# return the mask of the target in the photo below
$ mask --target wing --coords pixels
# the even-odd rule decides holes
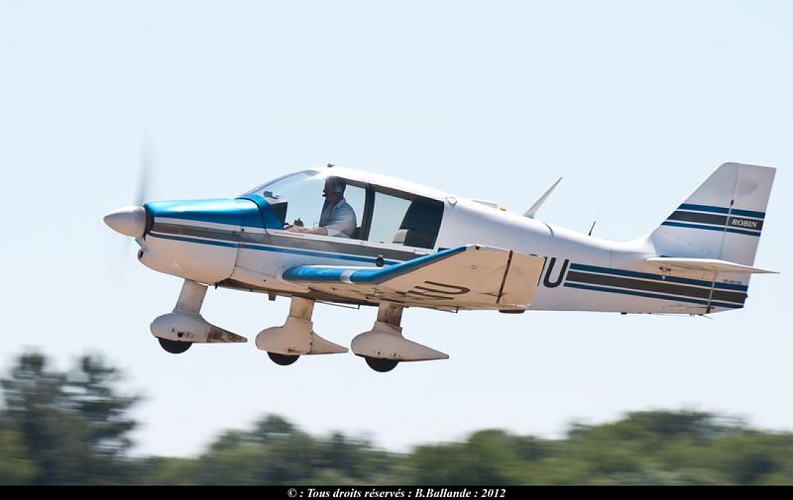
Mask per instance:
[[[478,245],[465,245],[414,259],[398,264],[382,268],[302,265],[288,269],[282,275],[282,279],[321,292],[349,300],[373,302],[385,300],[416,306],[436,308],[524,310],[528,307],[536,290],[544,261],[542,257],[517,253],[509,250]]]

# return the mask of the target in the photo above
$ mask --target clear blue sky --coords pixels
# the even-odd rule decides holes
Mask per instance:
[[[62,368],[86,350],[100,353],[127,373],[126,387],[147,396],[134,415],[145,424],[135,436],[140,454],[185,455],[200,452],[222,429],[243,428],[267,413],[279,414],[310,433],[335,431],[369,438],[389,449],[405,450],[415,443],[463,438],[470,430],[497,427],[519,433],[558,437],[572,420],[598,424],[631,410],[690,408],[742,416],[763,429],[793,429],[793,341],[788,329],[792,278],[789,229],[793,124],[793,3],[784,1],[516,2],[49,2],[0,0],[0,195],[2,212],[0,308],[3,322],[0,370],[26,348],[41,348]],[[307,358],[287,368],[276,366],[252,344],[258,330],[283,323],[289,301],[224,290],[210,290],[202,312],[208,320],[252,339],[245,345],[197,346],[181,357],[164,353],[149,332],[150,320],[174,307],[181,281],[138,265],[123,238],[102,224],[102,215],[134,199],[143,137],[153,141],[157,157],[150,198],[173,199],[234,196],[266,180],[305,167],[332,163],[407,178],[465,196],[496,200],[521,213],[560,175],[566,178],[537,216],[547,222],[586,232],[597,217],[596,235],[623,241],[650,231],[722,162],[735,161],[779,167],[756,263],[783,273],[754,279],[746,309],[705,318],[609,315],[588,313],[454,314],[409,309],[402,322],[407,336],[450,354],[450,360],[402,365],[388,375],[375,373],[353,354]],[[315,330],[344,345],[374,322],[374,309],[354,311],[319,304],[315,311]]]

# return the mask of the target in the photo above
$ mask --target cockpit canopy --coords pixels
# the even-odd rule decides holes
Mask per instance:
[[[307,170],[282,177],[262,185],[241,196],[259,195],[265,199],[283,225],[293,224],[298,219],[307,227],[319,227],[324,200],[323,191],[326,178],[333,175],[343,178],[347,183],[343,194],[346,201],[355,212],[358,225],[351,238],[378,244],[393,244],[430,249],[434,249],[442,219],[444,203],[440,200],[384,185],[380,185],[343,175],[338,175],[335,169],[329,170]]]

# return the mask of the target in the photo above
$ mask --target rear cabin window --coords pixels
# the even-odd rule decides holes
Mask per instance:
[[[443,203],[436,200],[399,193],[391,193],[378,190],[375,194],[371,225],[369,233],[368,241],[375,243],[394,243],[408,246],[431,249],[435,246],[443,212]]]

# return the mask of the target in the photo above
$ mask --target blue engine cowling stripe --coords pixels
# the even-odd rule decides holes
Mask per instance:
[[[263,221],[263,225],[258,226],[267,229],[284,229],[283,225],[278,218],[270,205],[263,196],[256,194],[251,194],[237,200],[247,200],[255,203],[258,208],[261,219]]]
[[[263,228],[261,210],[255,201],[246,199],[211,199],[209,200],[191,200],[150,202],[145,204],[145,208],[153,216],[155,224],[157,218],[166,218],[190,221],[195,221],[241,227]]]

